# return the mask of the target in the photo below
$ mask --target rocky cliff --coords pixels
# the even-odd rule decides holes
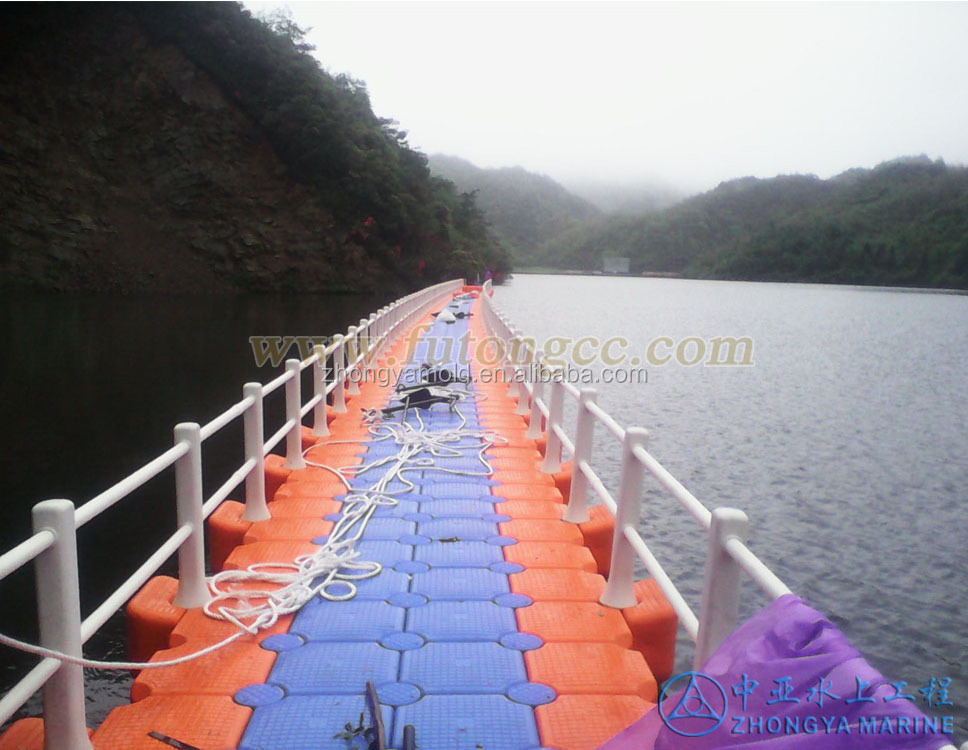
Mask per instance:
[[[337,220],[329,203],[276,154],[263,127],[238,104],[242,95],[219,84],[177,45],[151,34],[136,5],[8,4],[0,12],[0,286],[79,291],[151,291],[191,293],[249,290],[343,291],[412,286],[424,280],[409,277],[404,263],[391,264],[375,250],[366,229],[381,217],[361,215],[357,221]],[[238,23],[258,24],[235,6]]]

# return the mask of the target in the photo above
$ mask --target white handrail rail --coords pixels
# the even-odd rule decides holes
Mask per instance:
[[[121,606],[137,592],[168,558],[172,556],[191,535],[192,527],[186,524],[178,528],[123,584],[96,609],[82,621],[82,642],[86,643],[110,618]]]
[[[48,530],[43,530],[25,540],[0,557],[0,581],[10,574],[33,560],[42,553],[51,547],[56,540],[55,534]]]
[[[209,597],[204,581],[204,521],[235,488],[245,482],[246,509],[242,517],[250,521],[268,517],[264,494],[263,459],[282,439],[289,441],[289,454],[300,455],[302,418],[314,411],[314,434],[325,434],[328,395],[344,407],[349,378],[360,377],[375,361],[381,350],[416,317],[461,289],[461,279],[441,283],[400,298],[349,329],[345,337],[337,335],[329,345],[316,347],[312,355],[304,360],[288,360],[285,371],[267,384],[247,383],[242,399],[201,427],[193,422],[177,426],[174,446],[76,509],[67,501],[45,501],[35,506],[35,533],[0,556],[0,580],[33,561],[37,560],[41,634],[44,645],[79,657],[81,646],[174,554],[180,555],[179,605],[196,606]],[[76,551],[76,531],[161,473],[176,468],[177,528],[146,560],[87,617],[80,620]],[[0,724],[6,722],[38,688],[44,687],[47,736],[59,750],[90,750],[84,715],[83,674],[79,666],[45,657],[0,699]],[[202,471],[201,450],[203,442],[240,418],[244,422],[245,459],[206,501],[201,490]],[[286,385],[287,414],[283,426],[264,442],[263,398]],[[314,394],[303,403],[300,386],[300,372],[313,366]]]
[[[110,507],[170,467],[188,451],[188,444],[177,444],[147,464],[79,507],[75,513],[75,522],[78,529]]]

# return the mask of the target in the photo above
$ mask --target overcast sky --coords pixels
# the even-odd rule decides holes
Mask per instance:
[[[428,154],[439,152],[461,156],[483,167],[520,165],[563,181],[631,182],[657,180],[691,191],[710,189],[723,180],[749,175],[768,177],[783,173],[814,173],[826,178],[854,166],[868,167],[897,156],[923,153],[957,164],[968,164],[968,3],[718,3],[404,2],[324,2],[246,3],[253,11],[288,6],[298,25],[313,27],[308,37],[325,69],[365,80],[376,114],[398,120],[413,146]]]

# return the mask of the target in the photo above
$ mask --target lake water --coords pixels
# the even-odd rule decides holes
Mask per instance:
[[[826,286],[759,284],[603,277],[520,276],[494,296],[519,326],[534,337],[626,337],[628,353],[643,358],[654,340],[748,336],[754,341],[751,368],[643,364],[648,382],[597,385],[601,402],[620,422],[649,428],[651,452],[706,505],[742,507],[751,517],[753,549],[799,594],[830,616],[881,671],[916,688],[932,677],[950,676],[953,708],[962,741],[968,738],[965,580],[968,573],[968,531],[962,507],[968,485],[968,401],[963,370],[968,362],[968,297]],[[0,423],[4,424],[0,468],[0,550],[29,534],[29,507],[40,498],[67,497],[81,503],[165,449],[178,420],[206,421],[240,398],[243,381],[267,380],[276,373],[255,366],[248,338],[255,335],[326,335],[345,328],[386,301],[360,297],[103,298],[12,295],[0,300]],[[85,611],[89,610],[172,528],[171,486],[161,479],[81,532]],[[659,493],[649,493],[642,526],[661,561],[696,607],[705,543],[697,528]],[[0,608],[0,630],[32,638],[31,575],[24,573],[0,584],[0,596],[19,605]],[[90,672],[89,721],[93,726],[127,694],[128,675]],[[217,485],[239,462],[240,435],[231,433],[205,447],[209,485]],[[93,657],[124,658],[120,617],[86,648]],[[0,689],[5,691],[27,662],[5,649],[0,657]],[[599,430],[595,458],[613,480],[618,465],[603,449],[609,438]],[[743,610],[749,613],[766,601],[751,588]],[[266,412],[279,415],[281,403],[269,402]]]
[[[642,358],[648,382],[636,384],[598,383],[599,402],[624,425],[640,425],[650,430],[650,451],[707,507],[730,506],[745,510],[751,519],[751,547],[794,591],[831,618],[883,674],[920,688],[932,678],[952,677],[949,698],[956,705],[932,713],[955,716],[961,742],[968,739],[968,527],[965,505],[968,493],[968,296],[835,286],[628,278],[518,275],[509,286],[496,289],[495,300],[523,332],[542,342],[551,337],[625,337],[628,355]],[[706,543],[696,524],[660,491],[647,494],[642,529],[657,556],[697,610]],[[690,336],[705,340],[727,336],[752,338],[753,366],[682,366],[674,358],[659,367],[645,362],[650,343],[665,336],[676,346]],[[614,440],[599,428],[595,456],[615,482],[617,462],[606,460],[600,447]],[[744,593],[746,613],[767,602],[751,585]],[[656,360],[675,351],[665,339],[653,348]],[[695,359],[699,344],[691,341],[682,351],[685,362]],[[689,669],[688,650],[681,648],[680,668]]]
[[[271,380],[279,372],[255,364],[249,336],[324,336],[343,331],[388,301],[374,296],[318,296],[120,297],[11,294],[0,298],[0,436],[0,550],[4,551],[30,534],[30,506],[42,499],[64,497],[81,504],[170,447],[173,426],[180,421],[206,422],[240,399],[243,382]],[[79,534],[83,613],[88,614],[174,530],[173,485],[170,471],[84,527]],[[0,632],[35,641],[32,572],[29,567],[0,583]],[[126,701],[131,677],[127,672],[88,672],[88,724],[96,727],[113,706]],[[227,429],[205,443],[203,454],[208,488],[217,487],[241,462],[241,430]],[[84,653],[94,658],[125,659],[123,618],[116,617],[88,643]],[[36,661],[0,646],[0,694]],[[282,425],[283,392],[282,388],[266,400],[266,425]],[[39,713],[39,696],[25,708],[28,715]]]

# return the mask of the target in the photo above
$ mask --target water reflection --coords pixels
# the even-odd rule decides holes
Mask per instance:
[[[39,500],[64,496],[79,505],[163,451],[171,444],[173,425],[180,421],[207,421],[241,398],[241,385],[249,380],[267,381],[278,372],[257,367],[248,341],[251,335],[329,335],[343,330],[388,301],[374,296],[330,296],[118,297],[11,294],[0,299],[0,422],[3,438],[0,454],[0,549],[5,550],[30,534],[30,507]],[[82,529],[79,536],[82,588],[82,611],[86,615],[174,529],[173,484],[170,471]],[[0,584],[0,596],[18,605],[0,607],[0,631],[35,640],[32,572],[28,568]],[[217,486],[241,463],[241,429],[230,429],[205,443],[206,485]],[[96,726],[119,695],[126,695],[130,677],[125,673],[89,673],[90,725]],[[124,658],[121,621],[112,623],[87,646],[86,653],[95,658]],[[0,687],[4,692],[34,661],[3,649]],[[266,403],[267,423],[281,424],[281,397]]]

